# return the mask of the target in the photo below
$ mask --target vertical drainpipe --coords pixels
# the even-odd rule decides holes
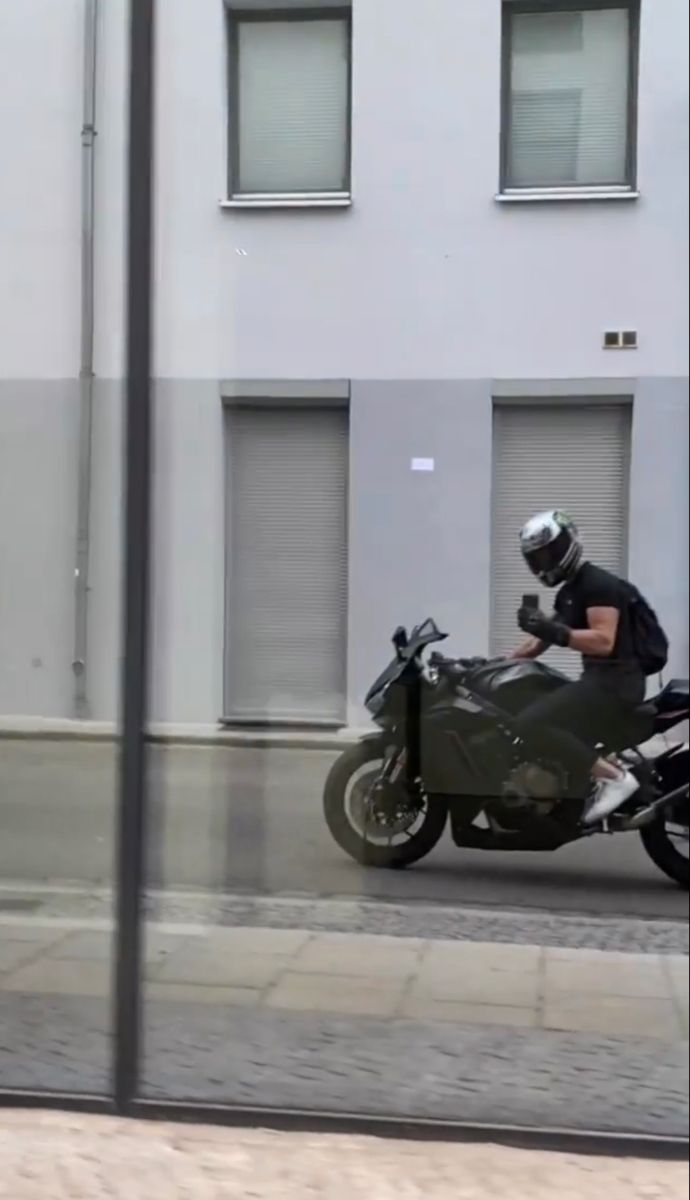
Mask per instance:
[[[98,0],[85,0],[84,13],[83,103],[81,138],[82,151],[81,184],[81,314],[80,399],[76,546],[74,576],[75,584],[73,673],[74,677],[73,709],[75,718],[86,719],[89,715],[87,660],[88,645],[89,568],[94,374],[94,231],[96,80],[98,16]]]

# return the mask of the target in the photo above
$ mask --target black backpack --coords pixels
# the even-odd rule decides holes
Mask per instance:
[[[631,636],[635,655],[645,675],[650,676],[661,673],[668,663],[669,641],[654,610],[645,598],[634,585],[626,583],[629,599],[629,615]]]

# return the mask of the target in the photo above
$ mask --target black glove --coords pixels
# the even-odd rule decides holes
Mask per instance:
[[[555,645],[566,648],[569,644],[570,631],[568,627],[557,620],[548,618],[544,613],[539,610],[522,607],[518,610],[518,625],[522,631],[537,638],[548,645]]]

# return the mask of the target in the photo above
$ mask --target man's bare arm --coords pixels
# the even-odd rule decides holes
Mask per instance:
[[[538,658],[547,648],[546,644],[534,636],[528,635],[507,657],[512,660],[529,660]]]
[[[590,657],[607,657],[611,655],[615,646],[619,624],[620,614],[616,608],[599,606],[587,609],[588,629],[572,630],[570,634],[569,643],[570,648]]]

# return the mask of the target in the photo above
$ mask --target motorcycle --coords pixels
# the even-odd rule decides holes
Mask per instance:
[[[689,745],[677,743],[646,757],[638,747],[689,719],[688,680],[671,680],[656,697],[631,711],[624,722],[603,732],[598,751],[636,773],[641,788],[611,817],[592,828],[581,821],[594,787],[590,781],[575,789],[562,766],[536,752],[511,729],[511,719],[534,700],[570,682],[567,676],[541,661],[446,657],[429,647],[447,638],[429,618],[409,633],[401,626],[393,633],[394,657],[370,689],[364,704],[379,729],[345,750],[331,767],[324,789],[324,815],[331,833],[340,847],[357,862],[381,868],[405,868],[426,856],[440,840],[450,819],[452,837],[457,847],[497,851],[551,851],[594,835],[638,831],[646,851],[657,867],[682,888],[689,888],[688,830]]]

